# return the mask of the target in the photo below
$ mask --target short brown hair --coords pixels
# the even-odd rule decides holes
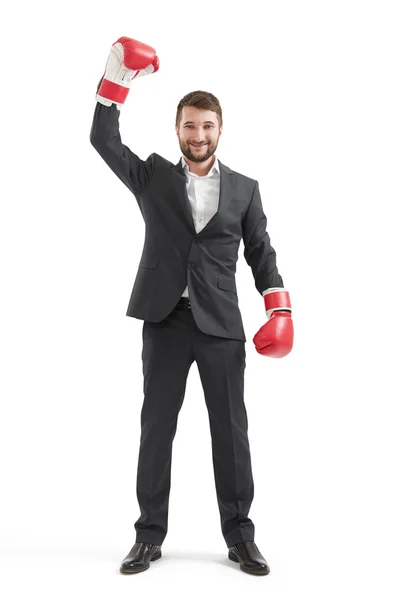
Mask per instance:
[[[216,112],[220,128],[223,123],[222,114],[222,110],[218,99],[212,94],[208,92],[199,90],[186,94],[180,101],[177,107],[176,122],[176,127],[179,128],[179,126],[182,114],[182,110],[184,106],[193,106],[200,109],[209,110]]]

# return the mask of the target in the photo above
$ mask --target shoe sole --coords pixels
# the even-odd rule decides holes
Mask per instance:
[[[135,568],[130,569],[121,567],[119,571],[123,574],[134,574],[142,572],[147,570],[151,567],[149,563],[148,565],[142,568],[138,567],[140,568],[134,569]],[[159,553],[155,554],[150,560],[150,562],[153,561],[158,560],[162,555],[160,551]]]
[[[249,570],[244,567],[240,564],[240,569],[246,573],[258,576],[264,576],[269,574],[270,570],[266,571],[255,571]],[[234,554],[228,553],[228,558],[234,562],[238,563],[240,562],[238,558]]]

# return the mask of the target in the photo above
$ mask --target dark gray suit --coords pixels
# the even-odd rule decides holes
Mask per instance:
[[[90,135],[91,143],[107,164],[135,196],[146,225],[145,242],[126,315],[143,320],[143,351],[144,399],[141,417],[142,430],[139,456],[137,488],[141,517],[135,524],[137,540],[161,545],[167,532],[167,524],[172,444],[176,430],[178,414],[183,401],[188,373],[193,360],[197,363],[209,414],[215,481],[223,535],[228,548],[242,541],[254,541],[254,526],[248,515],[254,492],[244,399],[245,337],[238,301],[235,278],[238,249],[243,237],[244,255],[253,272],[256,287],[261,295],[267,288],[284,286],[276,265],[276,256],[268,234],[257,181],[233,171],[220,162],[220,194],[218,211],[200,232],[196,233],[186,189],[186,177],[180,161],[175,165],[154,152],[144,161],[123,144],[119,132],[119,111],[114,103],[110,108],[97,103]],[[190,307],[178,302],[188,284]],[[265,311],[260,303],[260,326]]]

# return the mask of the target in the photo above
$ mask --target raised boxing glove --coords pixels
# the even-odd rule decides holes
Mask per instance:
[[[159,67],[159,60],[154,49],[149,46],[131,38],[125,37],[121,37],[112,45],[106,65],[105,72],[99,86],[96,96],[97,101],[107,106],[111,106],[114,103],[120,106],[124,103],[129,92],[132,80],[141,76],[153,73],[157,71]]]

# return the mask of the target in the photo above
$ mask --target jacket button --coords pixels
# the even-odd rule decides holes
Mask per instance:
[[[189,268],[193,268],[194,267],[194,263],[192,262],[191,262],[188,264]]]
[[[193,243],[197,243],[198,241],[195,237],[193,240]]]

